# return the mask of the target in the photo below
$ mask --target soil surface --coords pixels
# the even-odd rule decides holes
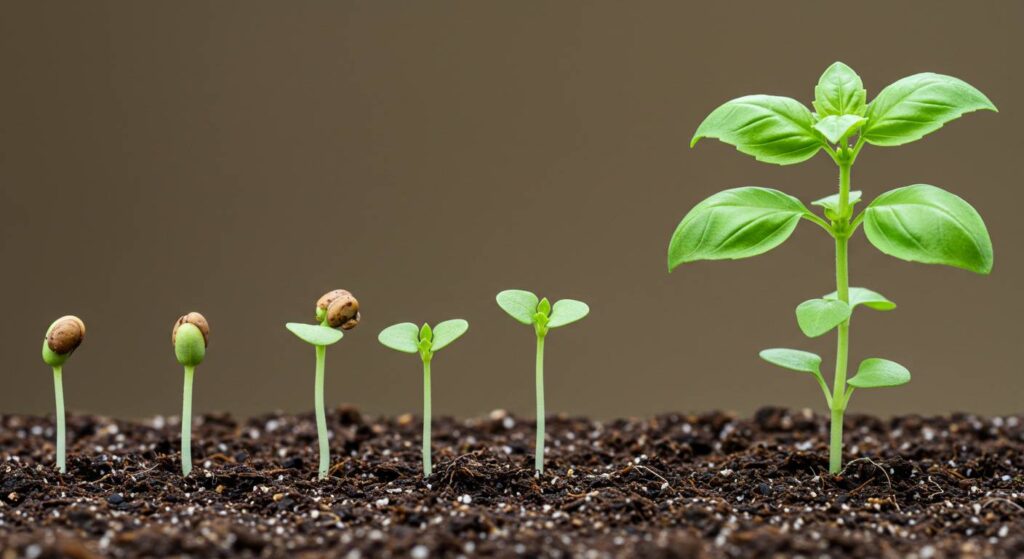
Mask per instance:
[[[533,423],[498,411],[485,418],[458,422],[443,418],[434,422],[435,473],[425,481],[421,475],[418,417],[367,418],[350,408],[337,408],[328,418],[332,434],[333,469],[330,479],[316,482],[316,434],[312,416],[268,415],[241,422],[223,414],[197,417],[193,438],[195,469],[187,480],[179,476],[177,419],[156,418],[145,424],[88,416],[70,417],[68,474],[54,472],[51,419],[13,415],[0,416],[0,557],[338,557],[533,556],[598,558],[605,557],[1024,557],[1024,417],[875,418],[851,415],[846,424],[848,466],[840,476],[827,475],[827,419],[804,410],[762,409],[749,419],[718,413],[601,422],[554,416],[548,420],[548,469],[538,478],[532,471]]]

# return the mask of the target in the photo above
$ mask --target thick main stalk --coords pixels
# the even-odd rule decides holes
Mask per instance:
[[[315,346],[316,352],[315,402],[315,409],[319,448],[319,458],[318,479],[323,479],[327,477],[330,464],[330,455],[324,401],[324,378],[326,346]]]
[[[837,327],[837,346],[832,398],[829,472],[835,474],[840,472],[842,464],[843,434],[843,419],[846,407],[846,382],[849,346],[849,330],[850,322],[849,318]],[[849,304],[848,242],[850,217],[849,200],[851,167],[852,163],[847,156],[839,161],[840,175],[839,218],[833,225],[836,248],[836,286],[838,299]]]
[[[62,382],[62,366],[54,366],[53,368],[56,411],[56,459],[58,468],[61,474],[66,473],[66,446],[66,435],[64,401]]]
[[[181,420],[181,461],[182,475],[187,477],[190,473],[192,468],[191,447],[191,412],[192,390],[195,368],[186,366],[184,370],[183,402]]]
[[[423,361],[424,369],[423,410],[422,456],[424,477],[432,475],[431,426],[431,379],[430,360]]]
[[[536,430],[535,453],[535,471],[543,473],[544,467],[545,421],[544,384],[543,366],[544,336],[538,336],[537,341],[536,364]]]

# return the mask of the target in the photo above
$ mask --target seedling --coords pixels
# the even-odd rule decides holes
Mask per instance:
[[[184,367],[184,376],[183,399],[181,419],[181,461],[182,475],[187,477],[192,470],[191,447],[191,408],[193,380],[195,369],[204,359],[208,345],[209,327],[207,320],[199,312],[191,312],[177,319],[172,330],[172,343],[177,361]]]
[[[433,329],[426,323],[419,329],[412,323],[400,323],[389,327],[380,332],[378,339],[385,346],[401,352],[414,354],[419,352],[423,365],[423,416],[422,457],[424,478],[432,474],[431,440],[431,363],[434,353],[446,347],[465,333],[468,329],[468,321],[461,319],[452,319],[437,324]]]
[[[535,381],[536,385],[536,419],[535,470],[543,474],[544,458],[545,424],[544,377],[543,368],[544,342],[550,329],[564,326],[584,318],[589,312],[588,305],[580,301],[569,299],[558,300],[552,307],[547,298],[539,300],[535,294],[522,290],[506,290],[499,293],[496,298],[498,305],[508,314],[521,323],[533,326],[537,340]]]
[[[344,335],[338,329],[349,330],[355,327],[361,318],[358,301],[346,290],[336,289],[325,294],[316,303],[315,318],[318,324],[287,323],[285,327],[299,338],[315,347],[316,359],[314,398],[320,457],[318,472],[318,479],[326,479],[330,464],[330,457],[324,401],[324,378],[326,347],[334,344],[341,340]]]
[[[691,142],[691,147],[704,137],[718,139],[763,162],[786,165],[804,162],[823,149],[839,167],[839,192],[811,203],[823,208],[824,219],[809,210],[796,198],[775,189],[749,186],[719,192],[697,205],[685,216],[672,237],[668,252],[669,270],[691,261],[746,258],[766,252],[786,241],[802,218],[817,224],[835,240],[836,291],[802,303],[796,309],[797,324],[806,336],[815,337],[837,329],[836,364],[831,392],[821,373],[821,357],[812,353],[790,349],[768,349],[760,357],[783,368],[812,374],[820,385],[831,413],[830,473],[841,471],[844,414],[854,389],[895,386],[910,382],[910,373],[905,367],[887,359],[869,358],[862,361],[855,376],[847,380],[850,318],[857,305],[886,312],[896,305],[877,292],[849,285],[848,241],[862,223],[869,242],[884,253],[908,261],[953,266],[981,274],[991,273],[994,253],[986,227],[977,211],[960,197],[934,186],[918,183],[881,194],[854,217],[854,207],[861,199],[861,191],[851,191],[851,168],[865,145],[899,146],[919,139],[968,112],[997,109],[984,94],[960,79],[933,73],[922,73],[903,78],[883,89],[869,104],[861,78],[847,65],[837,61],[824,72],[815,88],[814,112],[792,98],[764,95],[750,95],[729,101],[712,112],[699,126]]]
[[[62,369],[63,365],[73,352],[77,349],[84,339],[85,333],[85,326],[82,320],[75,316],[67,315],[58,319],[50,325],[46,332],[42,346],[42,357],[45,363],[51,366],[53,371],[56,411],[56,461],[60,473],[66,473],[66,424],[62,380]]]

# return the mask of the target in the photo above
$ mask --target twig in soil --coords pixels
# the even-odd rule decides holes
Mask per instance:
[[[1016,503],[1009,499],[1001,497],[992,497],[980,503],[981,508],[983,509],[995,503],[1002,503],[1009,504],[1019,512],[1024,512],[1024,507]]]

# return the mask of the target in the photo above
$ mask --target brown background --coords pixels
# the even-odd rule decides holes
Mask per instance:
[[[201,310],[212,322],[212,346],[197,378],[195,408],[248,414],[275,409],[304,410],[312,407],[313,351],[282,328],[287,320],[311,321],[314,300],[328,288],[347,287],[363,302],[364,323],[328,352],[328,402],[353,402],[374,413],[417,411],[420,397],[419,362],[378,345],[377,332],[393,322],[468,318],[471,332],[435,359],[435,413],[470,415],[501,407],[532,413],[533,333],[501,313],[492,298],[502,288],[519,287],[590,302],[591,317],[548,338],[548,409],[607,416],[721,408],[748,412],[762,404],[822,407],[821,395],[811,378],[771,368],[755,357],[762,347],[788,346],[820,351],[831,361],[833,338],[806,341],[795,326],[794,305],[833,289],[832,245],[807,222],[780,250],[750,260],[692,264],[669,276],[664,268],[668,237],[694,203],[718,190],[743,185],[775,186],[809,201],[835,191],[836,168],[823,154],[800,166],[763,165],[714,140],[686,149],[698,122],[719,103],[746,93],[776,93],[809,102],[818,75],[837,58],[857,69],[873,97],[884,85],[913,72],[936,71],[961,77],[985,91],[1003,112],[972,114],[902,149],[866,147],[854,172],[854,186],[869,198],[891,188],[924,181],[961,193],[985,216],[997,251],[992,277],[885,258],[858,235],[852,248],[852,283],[880,290],[901,305],[895,313],[858,312],[852,334],[853,360],[877,354],[905,363],[915,376],[907,388],[858,392],[851,408],[868,412],[1021,412],[1021,237],[1024,2],[943,2],[771,3],[503,3],[473,2],[360,3],[5,3],[0,23],[0,305],[0,411],[51,412],[51,376],[39,357],[40,338],[52,318],[77,313],[89,324],[88,340],[65,368],[68,407],[126,417],[178,411],[181,377],[169,341],[171,324],[184,311]]]

